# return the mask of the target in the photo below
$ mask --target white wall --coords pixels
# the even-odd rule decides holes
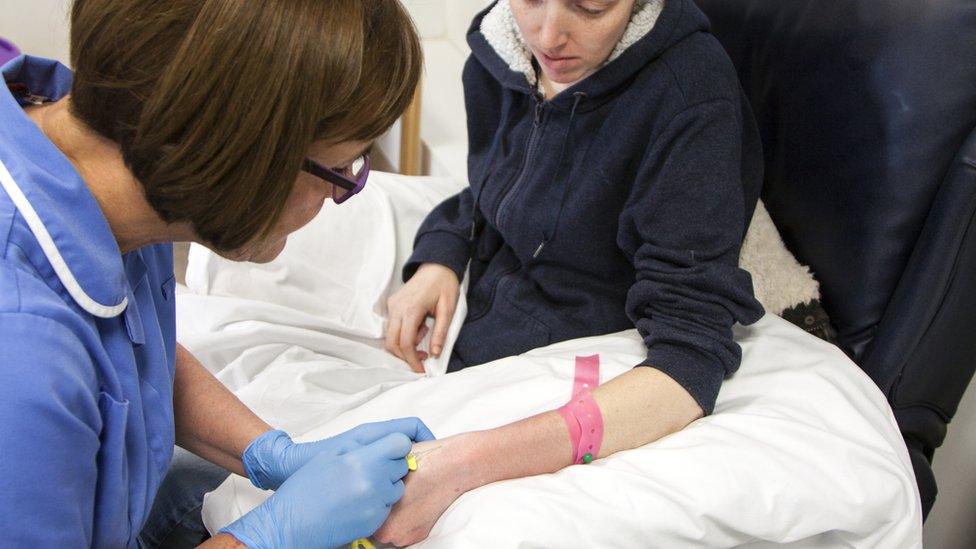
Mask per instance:
[[[450,40],[462,51],[467,51],[464,36],[474,15],[486,7],[493,0],[402,0],[414,18],[419,31],[423,38],[442,39]]]
[[[3,0],[3,6],[0,10],[0,36],[11,40],[27,53],[55,58],[67,62],[68,57],[67,38],[67,18],[70,0]],[[491,0],[402,0],[414,18],[419,31],[423,38],[449,40],[460,51],[467,53],[464,35],[474,15],[489,4]]]
[[[461,74],[464,62],[470,52],[464,37],[474,15],[490,4],[492,0],[403,0],[412,15],[424,41],[425,65],[421,121],[421,137],[424,146],[423,157],[424,174],[466,178],[466,118],[464,110]],[[379,146],[387,158],[395,161],[399,150],[395,135],[391,134],[379,141]]]
[[[461,84],[461,70],[469,52],[465,35],[472,18],[492,0],[402,0],[413,18],[424,44],[424,71],[420,131],[423,144],[423,168],[425,174],[454,177],[462,179],[467,177],[467,144],[464,108]],[[398,168],[400,151],[400,128],[397,124],[376,144],[394,170]]]
[[[447,0],[447,6],[445,11],[446,27],[446,36],[460,51],[469,52],[465,36],[467,31],[474,16],[490,4],[492,0]]]
[[[934,549],[976,549],[976,379],[970,384],[958,410],[949,428],[945,444],[935,452],[933,466],[939,489],[939,495],[925,525],[924,542],[926,547]]]
[[[67,64],[69,56],[68,45],[68,12],[71,0],[2,0],[2,8],[0,8],[0,35],[16,44],[24,53],[57,59]]]
[[[54,58],[67,62],[68,58],[67,37],[67,23],[70,0],[4,0],[0,14],[0,36],[11,40],[27,53]],[[467,50],[464,35],[474,15],[489,4],[491,0],[402,0],[414,18],[419,31],[423,38],[450,40],[453,45],[466,54]]]

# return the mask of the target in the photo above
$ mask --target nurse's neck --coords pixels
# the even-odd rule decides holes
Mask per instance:
[[[92,130],[74,116],[70,109],[70,95],[56,102],[26,108],[26,113],[48,138],[71,162],[98,203],[115,237],[121,253],[126,253],[150,244],[192,239],[192,231],[184,224],[166,224],[146,201],[141,185],[124,164],[119,145]]]

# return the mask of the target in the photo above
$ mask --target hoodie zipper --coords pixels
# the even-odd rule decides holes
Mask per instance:
[[[544,111],[544,101],[536,94],[535,97],[533,128],[528,139],[522,164],[516,176],[504,191],[495,216],[495,226],[501,229],[500,220],[503,209],[510,202],[514,190],[524,177],[529,165],[542,122]],[[502,271],[494,282],[485,306],[479,311],[468,317],[464,322],[471,323],[485,316],[492,308],[497,292],[498,287],[504,279],[518,270],[521,265],[517,264]]]
[[[531,166],[531,162],[543,119],[545,104],[538,95],[534,95],[535,109],[533,123],[533,128],[527,141],[526,150],[522,164],[516,176],[503,192],[502,198],[495,214],[495,225],[501,230],[501,220],[502,214],[507,206],[511,203],[514,192],[520,185],[528,172],[528,167]]]

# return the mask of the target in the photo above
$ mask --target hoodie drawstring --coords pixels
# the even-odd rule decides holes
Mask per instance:
[[[559,158],[556,169],[550,181],[550,186],[563,171],[562,166],[566,151],[573,132],[576,112],[581,101],[587,98],[586,92],[574,92],[574,101],[567,129],[560,148]],[[543,233],[543,239],[533,254],[532,258],[538,258],[547,244],[554,238],[557,229],[568,197],[571,185],[568,180],[565,184],[557,215],[547,231]]]

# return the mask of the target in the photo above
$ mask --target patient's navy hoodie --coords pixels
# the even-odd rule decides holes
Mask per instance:
[[[764,311],[753,295],[750,274],[737,267],[741,243],[761,189],[762,168],[760,140],[730,60],[708,29],[707,19],[691,0],[649,0],[642,9],[657,7],[652,28],[597,72],[547,101],[540,97],[526,52],[521,60],[498,13],[503,9],[497,2],[476,17],[467,36],[472,52],[463,72],[469,142],[468,170],[470,186],[434,209],[420,228],[403,278],[408,279],[425,261],[449,266],[461,279],[469,262],[468,315],[452,352],[451,371],[568,339],[638,328],[649,352],[640,366],[658,367],[684,387],[708,414],[712,411],[722,380],[738,368],[742,351],[732,338],[733,323],[752,324]]]

